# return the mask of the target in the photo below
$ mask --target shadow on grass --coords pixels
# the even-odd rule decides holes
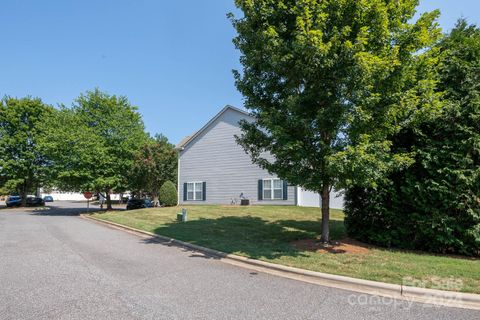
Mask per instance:
[[[289,220],[267,221],[257,217],[246,216],[242,217],[234,216],[225,216],[214,219],[201,219],[185,222],[173,222],[154,229],[154,233],[224,252],[238,254],[257,259],[262,258],[273,259],[285,256],[297,257],[306,255],[291,245],[292,241],[303,239],[312,239],[318,236],[321,224],[319,221],[301,221]],[[343,235],[343,221],[334,220],[330,223],[333,237],[339,237]],[[145,239],[146,243],[167,243],[156,239]]]

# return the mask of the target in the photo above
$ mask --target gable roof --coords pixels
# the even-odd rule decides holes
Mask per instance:
[[[181,150],[184,148],[192,141],[204,131],[215,121],[226,112],[226,111],[231,110],[238,112],[246,116],[250,117],[249,113],[245,111],[227,104],[225,107],[210,120],[199,130],[193,134],[184,138],[177,144],[176,149]]]

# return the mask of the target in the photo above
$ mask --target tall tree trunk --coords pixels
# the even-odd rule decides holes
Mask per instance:
[[[110,190],[106,192],[106,198],[107,210],[112,210],[112,203],[111,199]]]
[[[27,183],[25,179],[22,186],[21,195],[21,205],[22,207],[26,207],[27,197]]]
[[[324,243],[329,243],[330,239],[329,230],[329,215],[330,193],[330,187],[326,182],[323,186],[321,193],[322,205],[321,212],[322,210],[322,227],[321,242]]]

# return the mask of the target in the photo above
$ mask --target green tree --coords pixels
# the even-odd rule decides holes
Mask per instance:
[[[6,191],[14,191],[19,193],[22,197],[22,204],[25,205],[27,194],[35,191],[48,179],[49,175],[47,174],[50,162],[47,154],[43,153],[39,143],[44,132],[42,124],[45,120],[52,116],[54,110],[52,107],[45,104],[38,98],[33,98],[29,97],[18,99],[16,98],[6,97],[0,101],[0,173],[2,188]]]
[[[480,255],[480,90],[478,84],[480,80],[480,30],[475,26],[469,26],[461,19],[451,33],[440,42],[433,54],[439,57],[437,68],[439,82],[437,90],[443,94],[444,106],[440,113],[425,119],[413,127],[406,126],[395,135],[393,148],[411,150],[415,155],[415,162],[407,168],[394,171],[376,190],[358,187],[350,188],[347,193],[346,220],[347,229],[350,235],[364,241],[372,242],[380,245],[440,252],[452,252],[471,255]]]
[[[423,185],[423,194],[416,194],[416,200],[423,196],[431,201],[420,204],[425,213],[433,218],[433,224],[442,228],[436,235],[435,243],[444,251],[453,249],[458,253],[480,255],[480,86],[480,29],[474,25],[469,26],[465,20],[460,20],[448,36],[438,45],[440,56],[438,69],[439,77],[438,90],[443,93],[447,104],[442,113],[427,124],[422,134],[425,148],[420,145],[418,159],[423,167],[423,174],[415,176],[413,186]]]
[[[159,195],[160,202],[162,206],[175,206],[177,203],[178,198],[177,197],[177,191],[175,185],[172,181],[167,181],[161,186],[160,190]]]
[[[435,82],[430,78],[432,61],[419,52],[433,43],[441,35],[435,22],[438,12],[425,13],[414,23],[408,23],[414,17],[417,0],[235,0],[236,5],[243,13],[243,17],[236,19],[230,15],[238,35],[233,41],[241,53],[242,72],[234,71],[237,87],[245,98],[245,105],[255,119],[253,123],[242,122],[243,133],[237,140],[257,164],[291,183],[320,193],[322,200],[322,242],[329,242],[329,194],[332,188],[343,188],[354,181],[372,185],[394,166],[408,165],[412,160],[408,153],[391,154],[389,136],[399,129],[398,122],[413,121],[437,106],[433,90]]]
[[[167,181],[177,181],[177,154],[173,144],[169,143],[167,138],[162,135],[156,135],[155,137],[148,140],[142,145],[135,157],[129,180],[130,187],[132,191],[136,191],[148,194],[154,198],[154,202],[158,204],[159,191],[161,186]]]
[[[140,146],[144,144],[147,138],[141,117],[136,108],[130,104],[126,97],[109,95],[96,89],[79,96],[71,109],[62,108],[47,126],[51,129],[49,139],[45,144],[54,161],[57,185],[62,189],[76,191],[92,191],[97,192],[105,196],[107,204],[107,209],[111,209],[111,199],[110,194],[115,191],[120,192],[125,190],[128,186],[128,177],[133,165],[134,157],[138,153]]]

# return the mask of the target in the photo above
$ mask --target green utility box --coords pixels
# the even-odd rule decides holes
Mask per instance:
[[[182,212],[181,213],[177,213],[177,221],[182,222],[186,222],[187,220],[187,212],[185,208],[182,208]]]

